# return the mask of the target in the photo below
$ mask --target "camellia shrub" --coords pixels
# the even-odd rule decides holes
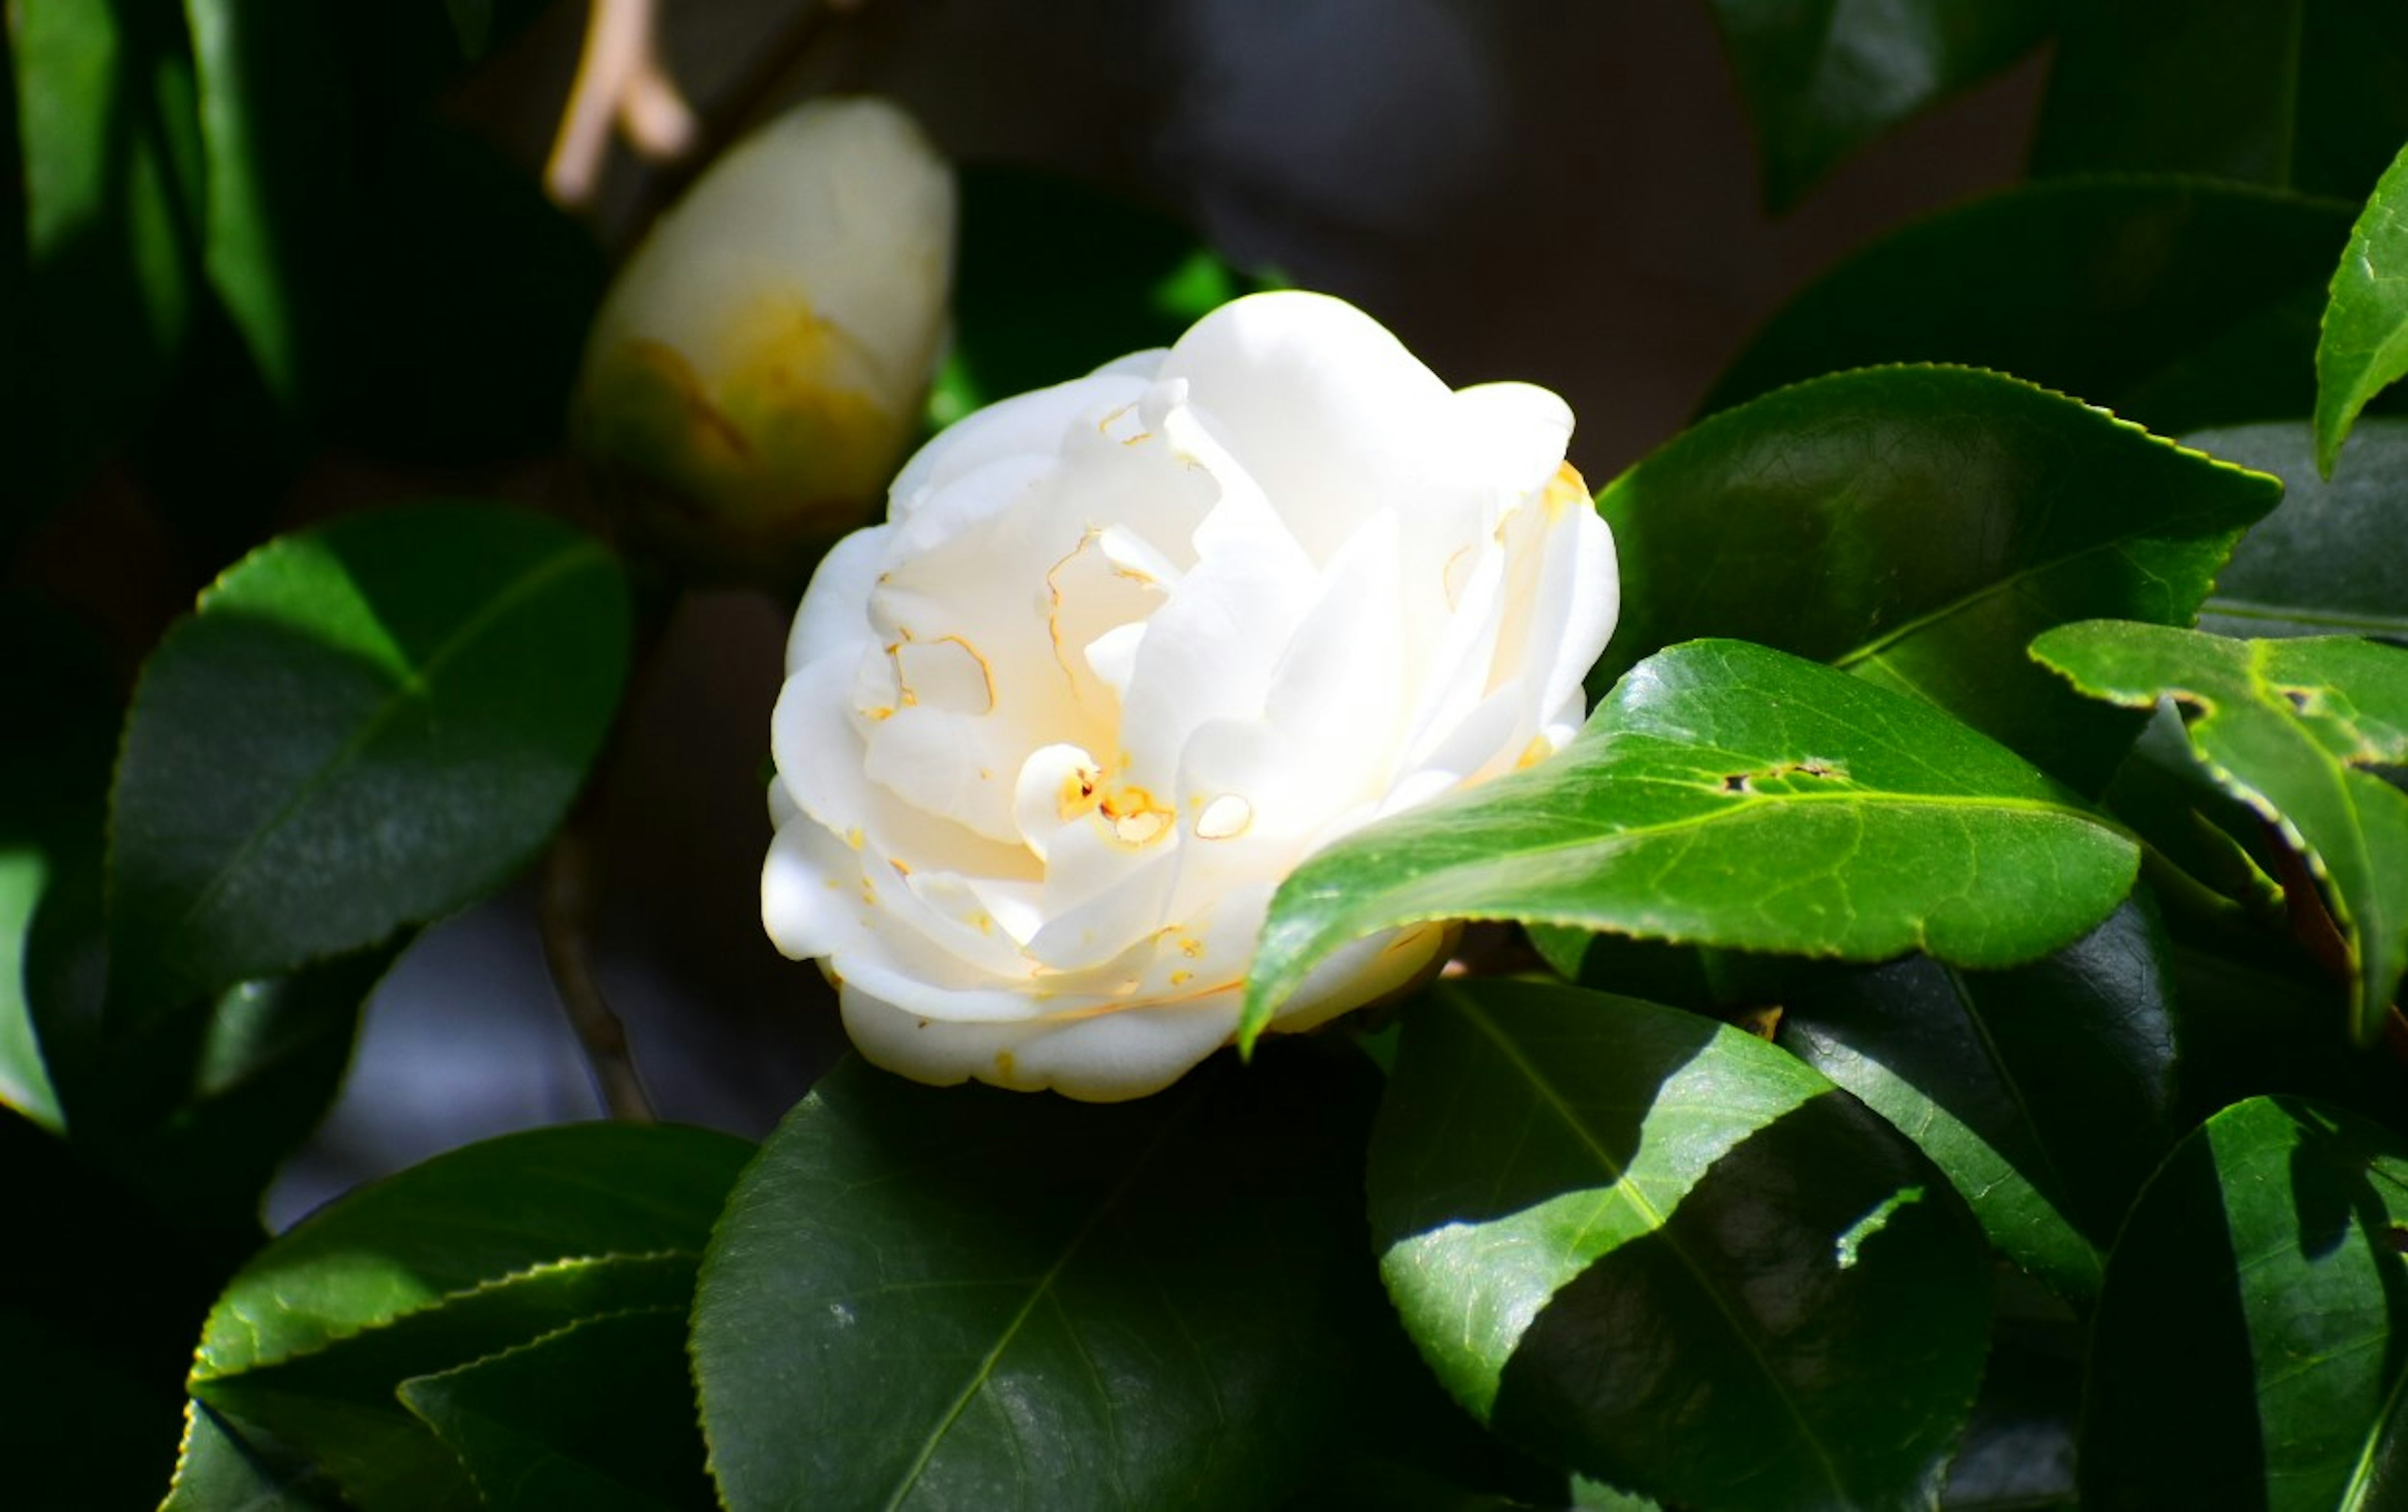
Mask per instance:
[[[1876,136],[2045,47],[2047,80],[2024,182],[1885,233],[1797,293],[1727,366],[1691,424],[1596,490],[1566,462],[1576,417],[1543,387],[1441,379],[1366,309],[1230,264],[1189,231],[1068,180],[950,162],[896,103],[831,96],[696,129],[628,7],[599,6],[551,188],[574,200],[589,118],[691,162],[682,194],[612,266],[534,180],[429,102],[522,33],[533,6],[17,0],[7,7],[9,484],[0,835],[1,1504],[36,1507],[462,1509],[967,1507],[2408,1507],[2408,10],[2337,0],[2246,7],[1922,0],[1837,9],[1710,0],[1778,211]],[[761,925],[853,1046],[762,1140],[659,1121],[587,958],[594,801],[679,594],[730,582],[777,595],[792,624],[763,767]],[[532,872],[552,970],[611,1116],[470,1144],[356,1189],[271,1237],[261,1196],[343,1085],[363,1002],[422,930]],[[214,574],[188,613],[110,641],[51,575],[69,538],[133,512]],[[402,500],[280,519],[265,505],[339,454],[421,482]],[[527,463],[559,486],[484,498],[434,482]]]

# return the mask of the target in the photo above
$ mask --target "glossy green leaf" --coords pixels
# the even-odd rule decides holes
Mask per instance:
[[[1681,1505],[1855,1508],[1929,1505],[1980,1378],[1992,1294],[1985,1246],[1942,1176],[1891,1130],[1800,1062],[1738,1030],[1677,1010],[1564,988],[1498,981],[1440,985],[1412,1011],[1373,1141],[1369,1189],[1373,1233],[1391,1297],[1435,1372],[1491,1428],[1591,1476]]]
[[[1788,209],[1842,159],[1922,110],[2002,69],[2040,43],[2057,20],[2057,7],[2049,0],[1713,0],[1712,7],[1757,142],[1766,204],[1776,212]]]
[[[1891,690],[1919,695],[2086,791],[2101,786],[2135,733],[2133,720],[2088,706],[2021,653],[2038,631],[2072,620],[2103,616],[2189,625],[2235,540],[2279,500],[2280,484],[2180,449],[2091,408],[2000,374],[1944,367],[1893,367],[1841,374],[1774,393],[1695,425],[1606,487],[1598,504],[1614,530],[1624,580],[1621,621],[1589,682],[1596,693],[1662,645],[1707,635],[1750,640],[1848,670]]]
[[[1168,346],[1203,312],[1262,284],[1230,268],[1187,228],[1159,211],[1062,175],[992,164],[963,166],[953,347],[930,399],[929,417],[939,426],[1010,395],[1074,379],[1132,352]]]
[[[193,226],[200,203],[198,127],[192,68],[178,0],[19,0],[8,8],[8,44],[15,70],[28,281],[22,348],[8,354],[21,367],[17,409],[0,419],[12,469],[5,511],[10,527],[78,484],[104,450],[138,430],[184,341],[196,300],[200,250]]]
[[[1956,965],[2016,965],[2070,943],[2103,920],[2129,890],[2138,862],[2130,839],[2031,766],[1924,703],[1824,667],[1746,642],[1710,641],[1671,647],[1629,671],[1570,747],[1549,761],[1369,827],[1314,855],[1276,893],[1250,976],[1245,1023],[1251,1034],[1317,962],[1349,941],[1409,923],[1448,918],[1506,918],[1734,948],[1876,961],[1919,948]]]
[[[732,1512],[799,1506],[1042,1508],[1273,1505],[1346,1453],[1361,1413],[1405,1359],[1364,1255],[1359,1183],[1369,1087],[1335,1078],[1307,1049],[1240,1068],[1225,1058],[1155,1098],[1105,1107],[971,1087],[929,1089],[851,1060],[829,1073],[770,1138],[738,1187],[713,1241],[696,1298],[693,1347],[713,1472]]]
[[[2408,1233],[2408,1143],[2385,1127],[2300,1099],[2255,1099],[2224,1110],[2186,1141],[2149,1186],[2112,1259],[2094,1332],[2079,1466],[2085,1506],[2104,1511],[2180,1506],[2371,1509],[2396,1505],[2408,1483],[2408,1320],[2402,1320],[2402,1233]]]
[[[2170,697],[2193,712],[2186,729],[2197,755],[2220,784],[2281,828],[2329,890],[2330,910],[2347,943],[2354,972],[2351,1021],[2361,1044],[2376,1038],[2408,962],[2408,795],[2366,768],[2408,763],[2408,650],[2345,637],[2240,641],[2192,631],[2103,622],[2059,627],[2036,640],[2031,654],[2091,696],[2142,708]]]
[[[2384,82],[2408,65],[2408,15],[2387,0],[2118,0],[2065,7],[2034,146],[2033,169],[2039,174],[2115,171],[2202,175],[2357,200],[2364,195],[2408,130],[2408,99]]]
[[[327,316],[330,291],[341,276],[352,177],[348,149],[351,126],[342,68],[323,10],[308,0],[183,0],[195,61],[207,178],[206,266],[212,285],[239,330],[267,390],[289,411],[304,407],[331,359]]]
[[[330,1476],[362,1512],[426,1512],[478,1506],[480,1496],[462,1459],[404,1405],[400,1391],[412,1378],[444,1373],[524,1345],[585,1319],[639,1309],[666,1309],[681,1316],[691,1298],[699,1252],[689,1250],[563,1260],[510,1275],[324,1345],[310,1353],[222,1375],[197,1365],[191,1387],[194,1398],[251,1434],[265,1434]],[[600,1375],[591,1384],[628,1389],[636,1370]],[[666,1371],[670,1384],[683,1393],[684,1373],[673,1349]],[[691,1421],[691,1395],[681,1410]]]
[[[491,1512],[544,1512],[573,1506],[582,1512],[644,1512],[648,1509],[686,1508],[715,1512],[686,1364],[686,1309],[681,1305],[594,1317],[520,1346],[437,1374],[402,1382],[400,1398],[460,1458]]]
[[[394,1395],[405,1381],[454,1369],[601,1315],[685,1303],[709,1228],[751,1146],[728,1136],[683,1127],[593,1124],[537,1130],[459,1149],[348,1196],[265,1246],[226,1287],[203,1329],[189,1389],[242,1442],[316,1467],[366,1512],[417,1512],[476,1503],[461,1462]]]
[[[2029,966],[2000,972],[1970,972],[1918,958],[1877,968],[1812,972],[1792,982],[1783,1000],[1780,1043],[1897,1127],[1947,1174],[2000,1252],[2078,1303],[2096,1296],[2105,1251],[2128,1206],[2169,1145],[2176,1064],[2170,946],[2147,910],[2130,903],[2077,943]]]
[[[230,571],[153,652],[136,693],[115,784],[109,881],[112,986],[141,1005],[280,972],[455,910],[503,882],[540,846],[566,811],[611,720],[625,670],[629,608],[622,571],[599,543],[547,519],[500,509],[446,506],[357,515],[269,543]]]
[[[2319,472],[2329,478],[2350,429],[2368,402],[2408,372],[2408,149],[2403,149],[2371,194],[2334,270],[2315,355],[2317,386],[2315,415]]]
[[[2408,421],[2372,417],[2357,425],[2344,450],[2341,468],[2329,482],[2318,477],[2312,429],[2304,423],[2273,424],[2200,433],[2185,443],[2286,480],[2283,504],[2243,538],[2202,612],[2200,628],[2246,639],[2346,633],[2408,643],[2408,554],[2392,548],[2408,526]]]
[[[2108,178],[2057,180],[2007,191],[1933,216],[1882,238],[1816,280],[1771,319],[1717,382],[1702,408],[1720,410],[1790,382],[1839,369],[1903,361],[1949,362],[1999,369],[2106,407],[2161,434],[2304,414],[2314,404],[2312,352],[2334,257],[2346,237],[2352,206],[2207,180]]]
[[[730,1136],[691,1128],[596,1123],[549,1128],[497,1138],[440,1156],[352,1194],[277,1238],[227,1287],[204,1331],[194,1366],[198,1377],[226,1377],[305,1355],[509,1276],[568,1260],[699,1249],[751,1145]]]

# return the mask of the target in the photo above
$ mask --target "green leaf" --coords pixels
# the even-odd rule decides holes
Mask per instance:
[[[751,1145],[730,1136],[691,1128],[596,1123],[553,1127],[497,1138],[446,1154],[353,1193],[271,1242],[228,1286],[205,1327],[194,1366],[197,1376],[222,1378],[308,1354],[505,1278],[566,1260],[699,1249]]]
[[[2099,404],[2163,435],[2310,411],[2314,396],[2311,356],[2324,290],[2352,210],[2339,203],[2201,180],[2112,178],[2058,180],[2010,190],[1942,213],[1887,236],[1816,280],[1771,319],[1716,384],[1702,407],[1710,412],[1816,374],[1893,361],[1951,362],[2001,370]]]
[[[2376,1039],[2408,961],[2408,794],[2366,768],[2408,762],[2408,651],[2345,637],[2240,641],[2197,632],[2110,622],[2061,626],[2036,640],[2031,654],[2090,696],[2142,708],[2170,697],[2192,712],[2186,730],[2197,756],[2222,785],[2276,824],[2329,890],[2330,909],[2346,943],[2352,970],[2351,1023],[2360,1044]]]
[[[770,1138],[739,1184],[714,1237],[696,1298],[693,1347],[712,1468],[728,1508],[832,1506],[1040,1508],[1271,1505],[1344,1456],[1351,1435],[1381,1425],[1354,1420],[1398,1370],[1396,1332],[1363,1260],[1359,1153],[1369,1109],[1367,1068],[1342,1083],[1307,1047],[1240,1069],[1225,1057],[1160,1097],[1106,1107],[973,1087],[924,1088],[850,1059],[829,1073]]]
[[[428,1512],[444,1507],[475,1508],[480,1500],[463,1462],[397,1395],[413,1377],[440,1374],[526,1344],[583,1319],[648,1308],[666,1308],[681,1316],[692,1297],[697,1250],[564,1260],[513,1274],[328,1344],[313,1352],[221,1376],[197,1366],[190,1388],[194,1398],[251,1433],[266,1435],[330,1475],[363,1512]],[[681,1414],[690,1422],[693,1409],[678,1354],[672,1350],[667,1375],[685,1401]],[[626,1372],[597,1381],[623,1390],[631,1384]]]
[[[53,880],[93,850],[105,815],[107,779],[120,717],[119,698],[98,641],[86,627],[46,603],[24,594],[0,595],[0,706],[37,738],[0,742],[0,1101],[56,1131],[64,1127],[64,1112],[38,1039],[26,975],[27,946],[36,913]]]
[[[2347,464],[2330,482],[2318,477],[2312,429],[2305,423],[2283,423],[2201,433],[2186,439],[2186,444],[2286,480],[2285,502],[2243,538],[2202,612],[2200,627],[2228,636],[2273,638],[2349,632],[2408,644],[2408,554],[2390,548],[2408,523],[2408,420],[2375,418],[2358,424],[2342,454]]]
[[[2408,100],[2381,82],[2408,65],[2408,17],[2387,0],[2117,0],[2065,8],[2032,155],[2035,174],[2116,171],[2203,175],[2358,200],[2362,197],[2408,130]]]
[[[751,1147],[729,1136],[681,1127],[589,1124],[532,1130],[457,1150],[350,1195],[265,1246],[227,1286],[203,1328],[189,1390],[244,1441],[316,1466],[369,1512],[475,1505],[460,1462],[394,1396],[404,1381],[460,1367],[599,1315],[684,1303],[708,1231]]]
[[[1988,0],[1975,5],[1929,0],[1713,0],[1713,10],[1757,142],[1766,204],[1775,214],[1790,208],[1844,158],[1917,113],[2004,68],[2042,42],[2057,18],[2053,0]]]
[[[1276,893],[1253,966],[1242,1033],[1250,1038],[1317,962],[1349,941],[1406,924],[1443,918],[1505,918],[1749,950],[1875,960],[1920,949],[1955,965],[2017,965],[2071,943],[2103,920],[2130,888],[2138,860],[2130,839],[2024,761],[1921,701],[1745,641],[1708,641],[1670,648],[1629,671],[1568,749],[1538,766],[1366,828],[1311,857]]]
[[[2149,1186],[2111,1260],[2094,1333],[2079,1468],[2085,1507],[2102,1509],[2246,1505],[2306,1509],[2392,1506],[2408,1479],[2408,1328],[2401,1323],[2401,1235],[2408,1232],[2408,1144],[2385,1127],[2299,1099],[2254,1099],[2220,1112],[2182,1145]]]
[[[1843,668],[1894,691],[1918,694],[2085,791],[2101,786],[2136,732],[2134,721],[2088,707],[2021,655],[2030,637],[2052,625],[2099,616],[2189,625],[2236,539],[2280,499],[2280,484],[2180,449],[2091,408],[1997,373],[1918,367],[1844,373],[1771,394],[1697,425],[1606,487],[1598,503],[1615,532],[1624,598],[1615,637],[1589,679],[1597,693],[1661,645],[1712,634],[1753,641]]]
[[[183,0],[197,71],[201,129],[207,167],[206,266],[211,283],[243,337],[266,389],[289,413],[302,411],[337,355],[328,349],[327,301],[344,271],[342,254],[351,209],[351,116],[342,66],[322,7],[306,0]]]
[[[972,164],[960,168],[961,230],[953,308],[953,345],[930,402],[930,420],[939,426],[1010,395],[1067,381],[1133,352],[1168,346],[1208,310],[1262,284],[1230,268],[1186,227],[1159,211],[1072,179],[1021,167]]]
[[[12,352],[23,408],[0,420],[11,466],[7,526],[22,527],[32,514],[79,484],[103,452],[140,428],[185,338],[196,300],[200,250],[192,228],[200,201],[198,125],[192,70],[178,0],[20,0],[8,8],[9,47],[15,70],[28,278],[23,350]]]
[[[1970,972],[1918,958],[1877,968],[1811,972],[1791,982],[1783,1001],[1780,1042],[1902,1131],[1947,1175],[2000,1251],[2076,1303],[2096,1296],[2104,1253],[2131,1201],[2171,1141],[2175,1060],[2171,948],[2148,910],[2131,902],[2077,943],[2029,966],[2000,972]]]
[[[198,1403],[189,1404],[187,1433],[163,1512],[342,1512],[346,1505],[335,1482],[299,1456],[228,1420]]]
[[[2368,402],[2408,372],[2408,149],[2404,149],[2376,184],[2354,227],[2332,278],[2315,354],[2317,386],[2315,411],[2318,472],[2329,478],[2350,429]]]
[[[152,653],[136,693],[115,784],[109,881],[113,985],[141,1005],[284,971],[453,911],[502,883],[541,845],[566,811],[609,725],[624,673],[629,610],[622,571],[599,544],[550,520],[504,510],[452,505],[358,515],[270,542],[231,570]]]
[[[402,1382],[399,1397],[457,1453],[493,1512],[545,1512],[572,1506],[586,1512],[674,1508],[715,1509],[685,1363],[686,1315],[681,1306],[639,1310],[586,1319],[527,1344],[448,1371]]]
[[[1858,1507],[1929,1505],[1981,1377],[1992,1291],[1984,1245],[1942,1176],[1896,1133],[1801,1063],[1734,1029],[1653,1004],[1552,986],[1498,981],[1441,985],[1408,1014],[1401,1053],[1373,1139],[1369,1188],[1373,1233],[1392,1299],[1440,1378],[1495,1431],[1592,1476],[1680,1505]]]

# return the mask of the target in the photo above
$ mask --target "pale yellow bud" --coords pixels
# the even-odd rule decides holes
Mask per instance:
[[[906,114],[882,100],[810,101],[769,123],[727,151],[660,221],[617,277],[592,330],[578,389],[574,434],[606,497],[639,538],[710,575],[770,582],[791,579],[828,542],[875,510],[915,428],[945,335],[957,198],[952,170]]]

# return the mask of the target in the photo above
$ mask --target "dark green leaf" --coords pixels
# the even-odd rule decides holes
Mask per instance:
[[[519,512],[458,505],[358,515],[269,543],[229,572],[152,653],[135,700],[115,785],[110,882],[111,989],[139,1005],[276,972],[453,911],[499,884],[538,848],[566,812],[609,726],[624,672],[629,609],[622,572],[599,544],[555,523]]]
[[[2408,1287],[2401,1241],[2408,1232],[2408,1145],[2384,1127],[2298,1099],[2254,1099],[2223,1111],[2185,1142],[2149,1186],[2112,1259],[2096,1323],[2079,1463],[2085,1506],[2100,1510],[2229,1505],[2369,1509],[2395,1505],[2408,1479]]]
[[[1948,1176],[2000,1251],[2070,1299],[2086,1303],[2097,1291],[2104,1249],[2170,1139],[2175,1061],[2170,947],[2150,914],[2134,901],[2073,946],[2031,965],[2004,972],[1968,972],[1918,957],[1879,968],[1806,972],[1784,995],[1780,1042],[1907,1134]]]
[[[307,1458],[335,1479],[362,1512],[434,1512],[440,1507],[475,1508],[480,1497],[460,1458],[404,1405],[397,1392],[413,1377],[446,1372],[531,1342],[585,1318],[662,1307],[681,1315],[691,1301],[698,1251],[686,1250],[561,1261],[497,1279],[325,1345],[309,1353],[224,1375],[209,1374],[206,1360],[196,1368],[191,1389],[197,1401]],[[682,1390],[685,1374],[672,1352],[668,1379]],[[691,1422],[690,1394],[681,1413]]]
[[[1876,961],[1919,948],[1956,965],[2016,965],[2070,943],[2104,919],[2129,889],[2138,863],[2132,841],[2033,768],[1925,703],[1829,669],[1746,642],[1712,641],[1672,647],[1631,670],[1570,747],[1547,762],[1367,828],[1308,859],[1276,893],[1250,978],[1244,1032],[1251,1036],[1316,962],[1349,941],[1409,923],[1456,917],[1513,919],[1736,948]]]
[[[0,1101],[56,1130],[64,1125],[63,1111],[36,1034],[26,986],[25,951],[37,909],[52,879],[93,851],[104,819],[107,784],[120,716],[119,698],[96,638],[70,617],[28,595],[0,596],[0,704],[36,738],[0,742]]]
[[[1369,1087],[1335,1080],[1307,1047],[1240,1069],[1225,1057],[1160,1097],[1106,1107],[973,1087],[928,1089],[850,1060],[830,1073],[771,1137],[738,1186],[713,1241],[697,1296],[693,1346],[713,1471],[729,1508],[822,1506],[1034,1508],[1271,1505],[1346,1451],[1360,1409],[1397,1368],[1395,1331],[1363,1258],[1359,1164]]]
[[[1614,481],[1598,500],[1615,535],[1625,590],[1617,633],[1590,678],[1597,693],[1661,645],[1708,635],[1751,640],[1849,670],[1892,690],[1920,695],[2086,791],[2100,787],[2136,732],[2136,721],[2088,707],[2021,654],[2033,635],[2052,625],[2098,616],[2189,625],[2236,539],[2281,497],[2277,482],[2212,462],[2068,398],[2000,375],[1942,367],[1844,373],[1774,393],[1699,424]]]
[[[2372,418],[2358,424],[2347,444],[2340,475],[2328,482],[2317,475],[2312,429],[2300,422],[2205,432],[2186,439],[2185,443],[2286,480],[2285,502],[2243,538],[2202,612],[2200,628],[2236,637],[2279,637],[2350,632],[2408,644],[2408,554],[2392,548],[2408,529],[2408,420]]]
[[[2170,697],[2197,713],[2186,722],[2191,745],[2218,783],[2281,827],[2329,889],[2330,908],[2352,957],[2352,1027],[2362,1044],[2377,1037],[2408,961],[2408,795],[2366,768],[2408,762],[2408,650],[2345,637],[2240,641],[2197,632],[2111,622],[2062,626],[2037,639],[2031,654],[2088,695],[2141,708]]]
[[[1262,285],[1230,269],[1187,228],[1159,211],[1059,175],[996,165],[965,165],[961,171],[961,236],[954,298],[953,347],[930,402],[930,419],[939,426],[988,403],[1026,390],[1065,382],[1133,352],[1168,346],[1209,309]]]
[[[2117,0],[2066,7],[2034,147],[2033,168],[2039,174],[2115,171],[2204,175],[2357,200],[2363,196],[2408,129],[2408,97],[2382,83],[2408,65],[2408,14],[2388,0]]]
[[[566,1260],[698,1250],[751,1145],[727,1135],[680,1127],[582,1124],[517,1133],[453,1151],[354,1193],[278,1238],[235,1278],[211,1314],[195,1360],[196,1375],[222,1378],[308,1354],[505,1278]]]
[[[715,1509],[686,1364],[686,1309],[681,1306],[595,1317],[521,1346],[445,1372],[402,1382],[400,1400],[433,1428],[462,1461],[492,1512],[546,1512],[573,1506],[582,1512],[636,1512],[664,1508]]]
[[[2317,382],[2315,409],[2316,458],[2320,473],[2329,478],[2343,444],[2362,410],[2376,395],[2408,373],[2408,149],[2403,149],[2369,196],[2333,274],[2315,355]]]
[[[333,359],[328,319],[330,294],[345,272],[341,254],[351,209],[351,120],[342,67],[322,7],[306,0],[184,0],[198,79],[201,135],[207,167],[206,265],[210,281],[243,336],[265,388],[289,412],[303,410]]]
[[[21,0],[7,9],[22,155],[28,289],[23,351],[12,351],[22,404],[3,420],[11,470],[7,525],[13,527],[79,482],[103,451],[138,430],[185,337],[199,283],[199,135],[192,69],[177,0]]]
[[[2251,921],[2285,928],[2282,888],[2272,876],[2273,853],[2265,842],[2263,820],[2201,769],[2189,745],[2178,710],[2162,704],[2150,718],[2103,796],[2110,812],[2136,832],[2152,852],[2150,876],[2163,885],[2176,907],[2215,918],[2221,926]]]
[[[160,1512],[345,1512],[339,1488],[308,1461],[253,1431],[249,1432],[196,1402],[188,1405],[188,1431],[169,1494]]]
[[[1369,1184],[1372,1227],[1392,1299],[1440,1379],[1498,1432],[1611,1482],[1682,1505],[1870,1507],[1928,1505],[1973,1398],[1986,1340],[1991,1288],[1985,1246],[1944,1179],[1896,1133],[1801,1063],[1736,1030],[1652,1004],[1551,986],[1500,982],[1441,985],[1408,1014],[1402,1049],[1374,1137]]]
[[[244,1437],[316,1465],[369,1512],[474,1505],[474,1492],[458,1461],[394,1396],[401,1384],[523,1345],[592,1316],[684,1303],[708,1230],[751,1147],[726,1135],[677,1127],[593,1124],[532,1130],[457,1150],[350,1195],[269,1244],[227,1286],[203,1329],[189,1389]]]
[[[1776,212],[1788,209],[1842,160],[1918,112],[2002,69],[2042,41],[2057,16],[2054,0],[1713,0],[1713,9],[1758,144],[1766,204]]]
[[[1888,236],[1819,278],[1771,320],[1717,383],[1703,408],[1722,410],[1787,383],[1834,370],[1899,361],[1950,362],[2000,369],[2107,407],[2162,434],[2308,413],[2315,398],[2312,355],[2332,261],[2346,237],[2351,207],[2213,181],[2113,178],[2060,180],[2008,191],[1942,213]]]

